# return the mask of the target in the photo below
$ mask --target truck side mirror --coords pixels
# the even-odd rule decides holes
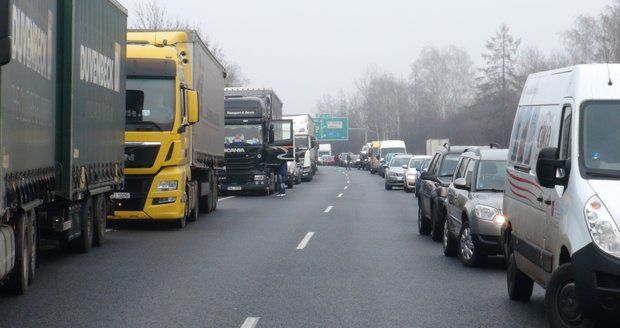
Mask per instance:
[[[0,0],[0,66],[6,65],[10,62],[12,49],[11,48],[12,42],[9,33],[11,23],[9,18],[10,16],[10,0]]]
[[[199,122],[199,100],[197,91],[189,89],[185,90],[186,94],[186,103],[188,119],[188,123],[191,125]]]
[[[567,179],[568,175],[566,171],[566,160],[558,160],[558,148],[552,147],[541,149],[538,156],[538,160],[536,166],[536,173],[539,184],[546,188],[553,188],[557,185],[564,185]],[[563,172],[563,176],[558,176],[558,173],[561,168]]]

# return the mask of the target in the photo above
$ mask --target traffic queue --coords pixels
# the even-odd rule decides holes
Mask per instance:
[[[620,138],[620,81],[613,81],[611,76],[620,76],[620,64],[590,64],[531,74],[524,86],[507,148],[494,144],[483,146],[452,145],[447,139],[424,155],[408,154],[404,142],[399,140],[374,141],[363,146],[360,155],[365,169],[382,177],[385,189],[401,188],[406,192],[413,192],[418,209],[416,220],[418,233],[441,243],[444,256],[458,258],[466,267],[480,266],[488,257],[502,256],[506,264],[507,294],[511,300],[523,302],[531,298],[534,282],[545,289],[545,311],[551,327],[590,327],[598,323],[616,325],[620,317],[620,209],[616,192],[620,186],[620,148],[614,142]],[[436,140],[428,140],[427,145],[437,144]]]

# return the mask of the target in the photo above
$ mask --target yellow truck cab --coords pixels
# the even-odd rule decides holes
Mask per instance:
[[[125,146],[125,167],[126,181],[125,190],[114,194],[115,214],[108,219],[115,220],[174,220],[180,228],[185,226],[186,220],[195,221],[201,213],[213,211],[217,205],[217,171],[223,168],[224,148],[221,141],[224,137],[224,87],[225,73],[223,67],[208,50],[195,31],[130,31],[127,38],[127,92]]]
[[[372,141],[371,146],[369,150],[370,173],[373,174],[377,173],[379,169],[380,163],[379,151],[381,146],[381,141]]]

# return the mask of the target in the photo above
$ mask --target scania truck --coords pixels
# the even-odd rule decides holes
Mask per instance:
[[[135,30],[129,32],[127,38],[127,93],[125,147],[125,191],[114,194],[115,212],[110,220],[160,220],[173,222],[179,229],[185,227],[187,221],[196,221],[201,213],[209,213],[218,206],[217,173],[224,166],[224,148],[221,142],[224,138],[224,82],[226,75],[224,68],[208,49],[196,31],[163,31]]]
[[[295,146],[296,150],[299,154],[299,161],[301,168],[301,173],[302,181],[312,181],[317,169],[318,145],[316,137],[315,123],[311,116],[307,114],[300,114],[298,115],[289,115],[282,117],[285,119],[289,119],[293,121],[293,126],[295,141]]]
[[[127,13],[115,0],[72,1],[51,0],[0,0],[0,145],[2,161],[0,176],[0,283],[6,291],[23,295],[34,278],[40,239],[57,239],[63,249],[86,252],[104,242],[109,195],[123,185],[123,142],[125,95],[125,61]]]
[[[226,173],[220,177],[219,185],[220,191],[224,193],[239,192],[259,192],[268,195],[273,192],[279,190],[281,181],[278,172],[281,162],[294,160],[294,150],[293,125],[292,120],[282,120],[282,103],[273,90],[265,88],[226,88],[226,101],[225,127],[226,133],[224,140]]]

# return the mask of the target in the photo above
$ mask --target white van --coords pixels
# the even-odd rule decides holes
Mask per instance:
[[[406,149],[405,142],[401,140],[383,140],[380,145],[379,152],[380,160],[383,161],[386,155],[390,153],[407,154]]]
[[[620,317],[620,65],[593,64],[577,66],[530,75],[524,87],[512,130],[503,209],[508,222],[503,238],[504,248],[507,258],[507,286],[510,297],[515,300],[529,300],[534,281],[546,289],[545,306],[548,318],[552,327],[590,327],[596,322]]]

